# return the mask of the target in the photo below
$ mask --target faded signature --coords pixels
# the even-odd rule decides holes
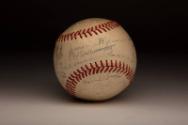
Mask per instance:
[[[96,43],[90,44],[83,44],[76,46],[72,46],[66,50],[68,51],[61,56],[67,57],[65,58],[69,61],[65,61],[62,66],[62,68],[66,69],[70,69],[71,68],[91,61],[98,56],[105,55],[112,57],[120,57],[120,58],[124,55],[118,55],[120,54],[116,53],[113,51],[115,46],[117,46],[117,41],[120,41],[118,40],[113,40],[101,38],[99,38],[97,42],[96,40]]]
[[[92,77],[88,80],[84,79],[83,82],[84,83],[89,84],[95,82],[105,81],[110,79],[113,78],[119,78],[123,76],[118,74],[115,74],[111,75],[113,74],[109,74],[104,76],[98,75],[98,77]]]
[[[81,57],[83,58],[84,57],[89,56],[100,53],[112,53],[113,49],[113,48],[116,44],[115,41],[105,40],[102,38],[100,38],[96,44],[90,45],[83,45],[79,47],[73,48],[70,49],[68,54],[70,59],[77,59]]]

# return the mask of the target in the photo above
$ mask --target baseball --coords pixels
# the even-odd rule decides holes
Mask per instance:
[[[110,20],[98,18],[90,18],[77,22],[65,30],[59,37],[56,42],[54,53],[54,62],[55,72],[59,81],[65,90],[70,94],[76,97],[81,99],[93,101],[97,101],[109,99],[117,95],[127,88],[134,76],[136,68],[136,53],[135,48],[133,42],[127,32],[117,22]]]

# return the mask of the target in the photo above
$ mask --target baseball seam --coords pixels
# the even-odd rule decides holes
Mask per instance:
[[[101,61],[97,62],[86,64],[77,69],[70,74],[66,81],[65,89],[72,95],[76,95],[76,87],[79,82],[83,79],[89,76],[97,74],[106,73],[117,73],[121,74],[127,78],[130,82],[132,80],[134,73],[130,65],[123,63],[125,62],[114,60],[99,60]]]
[[[107,22],[93,26],[89,27],[90,28],[85,28],[72,32],[63,34],[60,36],[58,41],[60,42],[64,42],[80,38],[81,39],[89,37],[89,36],[98,35],[105,32],[109,31],[119,26],[119,24],[117,22],[113,21],[109,21]]]

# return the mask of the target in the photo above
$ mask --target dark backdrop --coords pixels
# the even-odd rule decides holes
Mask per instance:
[[[0,6],[0,28],[1,44],[0,49],[4,51],[31,51],[35,50],[52,52],[54,45],[55,41],[61,32],[63,32],[68,26],[77,21],[85,18],[94,17],[107,18],[115,20],[119,22],[128,32],[131,36],[139,53],[146,52],[154,52],[158,53],[163,52],[174,52],[187,53],[188,50],[186,46],[188,41],[187,40],[187,29],[188,15],[187,2],[167,0],[121,0],[123,1],[117,0],[83,0],[85,1],[77,0],[58,0],[60,1],[55,0],[51,1],[45,0],[32,0],[34,1],[21,0],[11,1],[7,0],[5,1],[1,1]]]

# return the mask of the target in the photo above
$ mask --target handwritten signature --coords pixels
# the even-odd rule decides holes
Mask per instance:
[[[89,56],[103,52],[101,53],[112,53],[113,49],[113,48],[116,44],[115,41],[105,40],[102,38],[100,38],[97,43],[89,46],[90,45],[83,45],[79,47],[70,49],[68,54],[70,59],[77,59],[81,57]]]
[[[88,80],[84,79],[86,80],[83,80],[83,83],[88,84],[95,82],[99,82],[108,80],[112,78],[114,79],[115,78],[116,79],[122,77],[122,75],[115,74],[111,75],[113,74],[106,74],[105,76],[99,75],[97,76],[99,77],[92,77]]]

